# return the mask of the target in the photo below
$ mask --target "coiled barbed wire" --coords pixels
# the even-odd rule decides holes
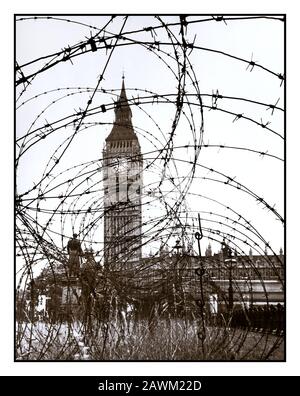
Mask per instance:
[[[33,33],[36,25],[45,41],[49,27],[72,32],[78,38],[55,51],[44,46],[35,58],[29,60],[17,44],[16,65],[16,174],[17,178],[16,203],[16,360],[282,360],[284,323],[284,256],[279,251],[279,243],[283,243],[283,191],[284,115],[283,94],[284,70],[273,70],[271,65],[252,60],[261,43],[251,42],[248,58],[222,48],[222,38],[219,47],[208,47],[199,35],[207,30],[220,35],[220,26],[228,33],[237,23],[245,37],[259,23],[268,35],[283,28],[284,17],[279,15],[243,16],[149,16],[145,19],[138,16],[98,16],[95,24],[90,17],[24,16],[16,16],[17,31]],[[143,161],[142,216],[141,224],[123,223],[116,232],[120,239],[114,242],[122,247],[123,239],[142,228],[143,259],[129,266],[137,241],[133,239],[113,259],[114,265],[105,269],[103,223],[106,215],[103,184],[105,165],[100,148],[115,122],[113,113],[120,90],[121,70],[115,71],[126,51],[136,51],[136,63],[126,73],[126,80],[134,81],[135,68],[145,68],[145,86],[126,86],[129,105],[133,113],[133,126],[141,144]],[[76,284],[70,279],[67,243],[75,231],[82,245],[81,272]],[[230,92],[215,86],[214,79],[200,68],[213,66],[208,56],[213,56],[222,79],[231,81]],[[217,253],[199,257],[194,236],[198,229],[198,215],[202,221],[203,243],[212,244]],[[228,262],[219,249],[222,242],[230,246],[235,255]],[[228,74],[228,65],[240,72],[243,80],[235,81],[235,74]],[[85,75],[90,63],[97,72],[90,80]],[[252,304],[255,291],[259,293],[263,305]],[[284,66],[279,46],[275,58]],[[62,298],[70,299],[73,303],[63,304]],[[204,268],[199,279],[199,262]],[[75,86],[71,73],[77,73]],[[230,282],[234,292],[228,293]],[[112,165],[119,159],[111,157]],[[236,304],[230,307],[232,297]]]

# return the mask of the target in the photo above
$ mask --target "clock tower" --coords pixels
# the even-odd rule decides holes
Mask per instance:
[[[109,135],[106,139],[106,143],[103,151],[103,165],[104,175],[103,179],[104,195],[104,264],[107,269],[131,269],[134,264],[139,262],[142,256],[142,247],[141,229],[142,219],[141,208],[142,176],[143,162],[139,142],[131,121],[132,113],[127,99],[123,75],[122,87],[120,95],[115,105],[115,120],[111,131]]]

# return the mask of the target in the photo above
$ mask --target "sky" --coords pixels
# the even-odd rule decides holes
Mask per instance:
[[[101,218],[103,190],[101,164],[102,150],[114,120],[113,103],[120,91],[123,72],[128,99],[132,102],[133,124],[141,145],[144,161],[143,184],[143,215],[144,255],[153,254],[163,241],[171,249],[178,237],[185,233],[186,241],[195,245],[194,234],[197,229],[197,214],[201,213],[203,234],[202,251],[211,243],[214,252],[219,252],[222,237],[228,238],[241,254],[248,254],[250,246],[258,254],[264,252],[264,242],[270,243],[271,251],[278,253],[284,242],[283,225],[276,215],[243,190],[242,186],[262,199],[282,217],[284,205],[284,179],[283,110],[268,108],[268,104],[284,108],[283,86],[277,75],[232,57],[236,57],[259,64],[276,74],[284,73],[284,23],[277,19],[253,19],[217,21],[208,16],[190,16],[185,31],[185,40],[196,47],[186,52],[189,74],[184,82],[185,100],[182,113],[173,136],[174,150],[163,178],[164,161],[157,151],[163,147],[170,136],[175,115],[179,70],[172,41],[181,40],[179,25],[170,26],[170,37],[161,23],[179,23],[179,16],[162,16],[161,20],[152,16],[115,17],[110,23],[110,16],[62,16],[45,18],[18,17],[16,24],[16,60],[26,75],[34,73],[45,63],[44,59],[25,66],[29,62],[85,41],[108,23],[105,32],[106,38],[117,34],[123,24],[124,46],[82,53],[70,60],[62,62],[35,77],[25,91],[22,83],[17,90],[16,134],[19,144],[25,142],[25,150],[21,151],[17,171],[17,193],[22,194],[31,189],[51,167],[71,137],[73,141],[49,177],[41,185],[41,191],[50,191],[38,205],[42,213],[37,212],[37,201],[32,202],[28,213],[44,226],[51,216],[51,236],[57,245],[63,247],[73,231],[81,231],[84,247],[100,252],[103,247],[103,222]],[[74,209],[91,207],[96,213],[90,216],[58,215],[44,214],[43,211],[58,208],[59,200],[50,197],[70,194],[66,182],[82,169],[92,172],[91,184],[98,188],[94,194],[69,203]],[[109,108],[105,113],[98,111],[84,120],[86,124],[74,138],[74,124],[60,129],[43,139],[39,129],[66,117],[75,118],[74,114],[84,108],[96,86],[99,88],[94,97],[91,107],[105,105]],[[179,207],[178,218],[169,223],[169,209],[181,200],[182,190],[186,194]],[[194,145],[202,143],[192,179],[192,163],[195,157]],[[217,93],[232,99],[219,99],[213,110],[211,94]],[[158,236],[153,240],[152,222],[164,218],[158,227]],[[73,191],[80,193],[88,188],[89,179],[84,181]],[[22,197],[27,199],[36,197],[37,189]],[[94,225],[88,234],[82,231],[92,221]],[[183,61],[183,51],[177,46],[179,61]],[[202,113],[197,95],[200,91],[203,108]],[[142,29],[152,26],[161,27],[151,31]],[[158,94],[160,98],[158,103],[152,98]],[[242,114],[245,118],[236,119],[236,114]],[[99,76],[103,73],[103,80],[98,84]],[[155,41],[161,44],[149,47]],[[100,163],[100,172],[95,170]],[[113,43],[114,37],[106,42]],[[161,192],[158,188],[162,179]],[[250,224],[255,228],[247,230]]]

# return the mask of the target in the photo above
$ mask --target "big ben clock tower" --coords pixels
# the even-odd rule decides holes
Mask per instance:
[[[143,162],[139,142],[132,125],[132,113],[127,99],[123,77],[121,92],[119,97],[115,105],[115,119],[112,130],[106,139],[106,143],[103,152],[103,162],[104,176],[103,180],[104,192],[104,264],[106,268],[113,269],[132,269],[133,263],[138,263],[142,256],[141,222],[142,223],[141,209],[142,175]]]

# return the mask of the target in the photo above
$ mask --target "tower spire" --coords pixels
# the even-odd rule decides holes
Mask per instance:
[[[111,141],[132,140],[137,140],[137,137],[133,129],[132,123],[131,118],[132,120],[132,114],[130,106],[127,98],[125,86],[125,78],[123,72],[121,90],[120,95],[118,99],[115,103],[115,121],[112,130],[110,134],[105,141]]]
[[[115,107],[116,121],[120,121],[122,122],[126,121],[131,122],[132,115],[130,107],[128,103],[126,92],[124,78],[124,74],[122,78],[122,83],[121,92]]]

